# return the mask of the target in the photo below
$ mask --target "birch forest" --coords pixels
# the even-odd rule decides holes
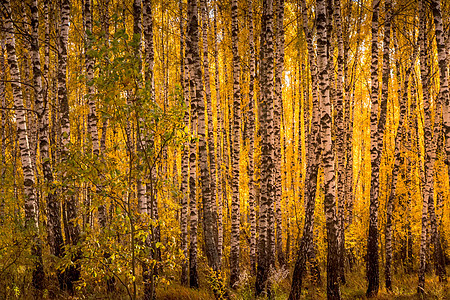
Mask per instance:
[[[0,0],[0,299],[245,299],[450,299],[450,284],[447,278],[450,268],[450,0]]]

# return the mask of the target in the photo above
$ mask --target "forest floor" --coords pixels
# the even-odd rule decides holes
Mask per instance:
[[[450,300],[450,282],[444,283],[439,283],[438,278],[430,273],[426,277],[426,294],[422,297],[417,294],[417,273],[406,274],[401,271],[393,275],[393,292],[387,291],[384,285],[384,274],[380,271],[380,281],[381,287],[377,297],[370,298],[376,300],[387,300],[394,299],[398,300],[435,299]],[[175,284],[169,285],[168,287],[158,289],[157,298],[163,300],[212,300],[216,299],[206,286],[206,282],[200,281],[200,290],[194,290]],[[356,267],[351,273],[346,274],[346,284],[341,286],[341,294],[343,299],[368,299],[365,295],[367,284],[364,267],[363,265],[357,271]],[[307,300],[326,299],[326,274],[322,274],[322,283],[319,285],[312,285],[307,277],[303,290],[303,299]],[[273,284],[273,297],[270,299],[279,300],[287,300],[291,282],[291,278],[285,278]],[[253,292],[253,285],[248,282],[243,284],[236,290],[230,292],[230,298],[238,300],[251,300],[255,299]],[[261,297],[257,299],[265,299],[265,297]],[[450,274],[448,269],[447,274]]]
[[[446,283],[440,283],[437,277],[431,271],[427,273],[426,278],[425,295],[422,297],[417,294],[417,288],[418,276],[416,270],[410,274],[400,271],[393,274],[393,292],[387,291],[384,285],[384,276],[383,269],[380,269],[380,289],[378,295],[370,300],[413,300],[417,299],[450,300],[450,280]],[[287,300],[290,291],[291,279],[287,271],[281,272],[272,276],[272,297],[264,297],[254,298],[254,285],[255,277],[244,272],[237,289],[227,291],[230,300],[263,300],[267,299],[280,300]],[[209,285],[203,268],[199,268],[199,279],[200,289],[196,290],[185,287],[174,281],[159,284],[157,290],[157,299],[162,300],[216,300]],[[108,294],[100,284],[94,288],[79,288],[72,297],[54,287],[52,297],[44,296],[44,299],[91,299],[95,300],[104,299],[112,300],[121,299],[131,299],[121,285],[116,285],[116,291]],[[360,267],[354,267],[352,271],[348,271],[346,275],[346,284],[341,284],[341,291],[342,299],[368,299],[365,295],[367,284],[365,273],[365,266],[361,265]],[[302,300],[317,300],[326,299],[326,274],[322,273],[322,284],[313,284],[309,275],[303,280]],[[4,298],[7,299],[37,299],[28,293]],[[137,294],[137,299],[142,298],[142,288],[140,287]],[[446,274],[450,274],[449,267]]]

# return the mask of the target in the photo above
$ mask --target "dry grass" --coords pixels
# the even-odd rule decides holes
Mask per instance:
[[[377,297],[369,298],[372,300],[417,300],[423,299],[450,300],[450,282],[444,283],[440,283],[437,277],[430,273],[426,277],[426,292],[423,296],[417,295],[417,285],[418,277],[417,273],[407,274],[400,272],[393,276],[393,292],[387,291],[384,285],[384,275],[383,270],[380,270],[380,282],[381,286]],[[367,284],[364,265],[359,268],[355,268],[351,273],[346,274],[347,284],[341,286],[341,291],[342,299],[368,299],[365,294],[367,288]],[[315,300],[326,299],[326,274],[322,272],[322,284],[318,286],[312,284],[308,277],[304,280],[304,287],[302,291],[303,296],[302,299],[309,300]],[[288,278],[277,284],[277,288],[275,291],[274,299],[287,299],[289,294],[290,284],[290,279]]]
[[[209,293],[208,291],[202,290],[196,290],[185,287],[178,284],[172,284],[166,288],[158,289],[157,292],[157,299],[162,300],[215,300],[214,295]]]
[[[387,290],[384,285],[384,274],[380,271],[380,282],[381,286],[377,297],[370,298],[376,300],[387,300],[396,299],[400,300],[431,299],[440,299],[445,300],[450,299],[450,287],[449,283],[439,283],[438,278],[430,273],[426,277],[426,283],[425,288],[426,292],[423,296],[417,295],[417,287],[418,277],[417,273],[407,274],[401,271],[393,276],[393,288],[392,292]],[[342,286],[341,290],[343,299],[368,299],[365,295],[367,284],[364,267],[354,271],[351,273],[347,273],[347,284]]]
[[[440,283],[437,277],[430,273],[426,277],[426,294],[421,297],[417,293],[417,273],[407,274],[401,271],[393,276],[393,291],[390,292],[385,289],[384,284],[383,270],[380,270],[380,282],[381,286],[377,296],[370,300],[419,300],[423,299],[450,300],[450,282],[444,283]],[[166,300],[214,300],[215,298],[213,294],[208,287],[204,278],[204,274],[200,273],[200,290],[194,290],[174,282],[167,286],[160,285],[157,290],[157,299]],[[342,299],[368,299],[365,295],[367,284],[364,265],[346,274],[347,284],[341,286]],[[255,300],[254,293],[254,276],[247,274],[238,287],[234,290],[228,290],[231,300]],[[318,286],[312,284],[310,278],[306,277],[304,281],[304,287],[302,290],[302,299],[309,300],[317,300],[326,299],[326,274],[322,272],[322,284]],[[289,294],[291,281],[290,276],[284,276],[278,275],[273,278],[273,287],[271,300],[286,300]],[[93,292],[89,294],[79,293],[71,299],[129,299],[125,291],[118,289],[115,294],[100,294]],[[9,299],[33,299],[32,295],[23,294],[16,297],[12,297]],[[60,294],[54,299],[70,299]],[[42,299],[47,299],[52,297],[48,293]],[[267,299],[267,297],[261,297],[257,300]]]

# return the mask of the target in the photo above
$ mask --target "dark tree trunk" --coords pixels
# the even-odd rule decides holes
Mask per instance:
[[[260,83],[261,88],[260,95],[259,111],[261,146],[261,186],[259,216],[258,262],[256,276],[256,296],[261,295],[267,288],[270,263],[274,259],[270,244],[270,232],[269,230],[270,208],[273,204],[273,172],[274,168],[273,163],[273,105],[274,93],[273,70],[273,58],[274,54],[273,43],[273,4],[272,0],[265,0],[263,4],[263,12],[261,22]]]
[[[378,295],[379,285],[379,262],[378,241],[379,237],[378,230],[379,184],[379,169],[381,160],[385,119],[385,110],[386,106],[382,101],[381,106],[381,114],[378,122],[379,103],[378,62],[378,17],[380,0],[374,0],[372,6],[372,26],[371,30],[372,34],[371,78],[371,102],[372,102],[370,119],[371,141],[371,182],[370,195],[369,218],[369,228],[367,248],[367,270],[368,288],[366,294],[369,298]]]

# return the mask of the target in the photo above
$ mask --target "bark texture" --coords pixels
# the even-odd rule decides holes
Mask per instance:
[[[199,108],[200,102],[203,102],[203,96],[201,66],[199,51],[198,12],[196,0],[188,0],[188,22],[187,27],[186,50],[187,61],[189,70],[189,87],[191,106],[191,131],[193,136],[197,138],[200,125]],[[189,157],[190,167],[189,185],[190,193],[190,242],[189,265],[190,287],[195,288],[199,288],[197,268],[198,255],[197,246],[197,238],[198,216],[196,191],[197,179],[196,177],[197,169],[196,161],[197,145],[191,140]],[[204,143],[204,138],[199,137]]]
[[[302,238],[300,244],[294,269],[289,300],[296,300],[301,298],[302,281],[306,268],[307,261],[312,255],[314,251],[314,217],[318,170],[320,159],[320,146],[321,142],[320,137],[320,103],[318,91],[317,68],[314,52],[312,34],[308,27],[308,19],[305,2],[302,2],[303,27],[305,32],[308,54],[308,61],[311,74],[312,90],[312,118],[310,127],[309,125],[309,105],[305,105],[305,127],[308,128],[308,139],[306,145],[307,152],[306,157],[307,164],[304,190],[305,212],[305,220]],[[305,104],[310,102],[309,96],[305,96]],[[309,85],[304,88],[309,91]]]
[[[391,13],[392,7],[391,0],[385,0],[385,19],[383,43],[383,60],[382,83],[382,92],[381,101],[383,106],[384,104],[387,108],[387,104],[389,97],[389,91],[390,69],[390,57],[389,50],[390,52],[391,20]],[[392,290],[392,281],[390,277],[392,257],[392,251],[386,251],[386,258],[385,277],[386,287],[388,290]],[[393,203],[389,197],[386,204],[386,227],[392,226],[392,217]],[[385,237],[385,242],[386,250],[392,247],[392,236],[388,233]]]
[[[206,97],[207,113],[207,124],[205,121],[205,102],[202,97],[199,108],[199,131],[203,132],[203,145],[201,142],[199,146],[202,178],[203,219],[203,226],[206,254],[210,268],[215,272],[219,272],[219,259],[217,243],[218,237],[216,211],[216,182],[214,140],[212,114],[212,108],[210,79],[208,49],[208,17],[206,0],[201,0],[202,30],[203,49],[204,91]],[[212,273],[214,279],[217,273]]]
[[[44,284],[45,276],[42,259],[42,247],[39,235],[38,210],[37,195],[35,184],[35,174],[31,157],[31,147],[29,142],[26,115],[26,111],[24,105],[24,100],[22,92],[20,72],[16,54],[16,45],[10,1],[3,1],[5,11],[6,43],[7,62],[9,66],[15,111],[16,126],[20,158],[22,165],[25,207],[25,223],[31,232],[31,252],[33,260],[32,284],[34,288],[39,290],[44,289]]]
[[[182,285],[187,286],[189,282],[188,275],[188,234],[189,186],[189,143],[182,145],[181,160],[181,172],[182,176],[181,189],[181,211],[180,216],[181,238],[181,249],[184,255],[184,259],[181,265],[181,276],[180,280]],[[188,74],[186,70],[187,66],[184,53],[185,37],[183,26],[183,19],[182,0],[180,0],[179,5],[180,31],[180,80],[182,87],[182,91],[186,110],[183,118],[183,122],[187,132],[189,133],[189,87],[186,83]]]
[[[217,230],[218,237],[217,240],[217,244],[219,260],[219,269],[222,264],[223,240],[223,224],[222,220],[223,216],[223,178],[222,163],[223,153],[222,155],[223,147],[224,134],[223,130],[222,109],[217,110],[217,121],[218,133],[217,138],[218,142],[217,157],[217,195],[218,199],[217,212],[218,216],[217,225],[218,229]],[[215,81],[216,105],[221,109],[220,85],[219,72],[219,58],[218,40],[219,36],[217,26],[217,6],[214,4],[214,48]]]
[[[396,62],[398,85],[398,89],[397,93],[399,98],[400,110],[399,121],[397,131],[395,137],[395,143],[394,164],[391,177],[392,182],[389,197],[387,200],[386,215],[386,227],[385,231],[386,247],[385,251],[386,255],[385,278],[386,288],[392,291],[392,279],[391,270],[393,254],[392,240],[393,228],[392,224],[393,218],[393,214],[395,209],[394,205],[396,197],[401,195],[397,195],[398,183],[398,177],[402,162],[402,147],[401,143],[405,138],[405,121],[407,113],[408,95],[409,78],[417,57],[417,47],[412,57],[410,67],[405,71],[404,78],[404,82],[401,82],[401,65],[399,61]],[[398,46],[397,39],[395,39],[395,48],[398,52]]]
[[[283,22],[284,18],[284,0],[277,0],[276,13],[276,35],[275,40],[276,54],[275,77],[274,117],[274,152],[275,174],[274,172],[275,180],[275,210],[276,232],[276,252],[278,260],[280,266],[284,266],[285,260],[283,249],[282,228],[282,212],[281,208],[282,200],[282,184],[281,171],[282,167],[281,162],[281,135],[280,128],[282,121],[282,106],[283,102],[282,91],[282,79],[284,68],[284,26]]]
[[[252,272],[256,272],[256,232],[257,234],[256,225],[256,202],[254,174],[255,160],[254,148],[255,138],[255,129],[254,94],[255,68],[256,61],[255,56],[254,33],[253,10],[253,1],[248,1],[248,14],[249,22],[248,26],[249,34],[248,41],[249,39],[249,49],[250,53],[249,64],[250,71],[249,86],[248,122],[247,135],[248,135],[249,151],[248,175],[249,179],[249,211],[250,233],[250,267]]]
[[[327,299],[341,299],[339,283],[339,258],[338,254],[339,248],[338,225],[336,202],[336,187],[335,166],[332,139],[332,124],[331,111],[329,71],[328,69],[330,65],[328,60],[327,37],[327,16],[326,11],[333,11],[330,7],[331,3],[324,0],[320,0],[316,2],[317,8],[317,28],[318,40],[317,53],[319,90],[321,101],[321,115],[320,122],[321,128],[320,132],[322,147],[322,158],[324,177],[324,211],[326,219],[327,245]]]
[[[59,29],[60,27],[58,55],[58,70],[57,74],[58,80],[58,98],[60,110],[61,144],[62,144],[61,157],[61,162],[66,163],[69,155],[70,139],[71,130],[70,125],[68,92],[67,87],[67,57],[70,11],[70,4],[69,0],[63,0],[61,3],[60,20]],[[77,220],[78,211],[75,195],[67,195],[68,187],[63,187],[64,203],[63,209],[67,218],[66,237],[66,244],[77,245],[79,238],[80,229]],[[64,272],[61,283],[62,287],[72,293],[74,292],[74,282],[79,280],[80,276],[80,266],[77,261],[79,257],[79,253],[75,253],[72,257],[74,264],[67,268]],[[61,177],[66,177],[65,170]]]
[[[450,95],[449,91],[448,58],[450,55],[445,52],[450,50],[445,45],[445,35],[443,27],[441,5],[440,0],[431,0],[431,8],[434,20],[436,41],[439,70],[439,78],[440,88],[437,97],[435,113],[434,132],[433,140],[439,144],[437,147],[441,146],[439,142],[442,134],[442,127],[445,135],[446,141],[445,149],[447,158],[447,165],[450,157]],[[442,226],[442,202],[440,201],[441,197],[438,196],[436,200],[436,220],[434,221],[435,225],[433,229],[433,240],[435,255],[435,260],[436,272],[441,282],[446,282],[447,278],[444,253],[441,242],[443,237]],[[443,126],[441,127],[440,123],[442,119],[441,114],[441,108],[443,104]],[[447,44],[450,40],[450,37],[447,33]],[[450,165],[448,169],[448,174],[450,174]]]
[[[259,120],[260,124],[259,131],[261,138],[261,186],[259,214],[259,221],[258,258],[256,277],[256,296],[261,295],[267,288],[269,273],[270,263],[273,259],[273,254],[270,248],[270,241],[269,222],[270,208],[273,204],[273,194],[274,190],[273,185],[273,173],[274,169],[273,154],[273,103],[274,99],[273,60],[274,55],[273,38],[273,0],[265,0],[263,3],[263,12],[261,22],[260,81],[260,103],[258,104],[259,112]]]
[[[233,67],[233,109],[232,162],[232,188],[231,221],[230,262],[230,285],[233,287],[235,283],[239,280],[240,269],[239,265],[240,243],[240,208],[239,185],[239,172],[240,136],[241,103],[240,80],[240,59],[238,51],[238,34],[239,30],[238,21],[238,0],[231,0],[231,9],[232,29],[231,33],[232,45]]]
[[[370,195],[369,218],[369,230],[367,248],[367,270],[368,288],[366,294],[369,298],[377,295],[379,288],[379,264],[378,241],[378,218],[379,196],[379,170],[382,154],[383,136],[385,124],[386,106],[382,101],[380,106],[378,97],[379,91],[378,72],[379,66],[378,59],[378,19],[380,0],[374,0],[372,4],[372,26],[371,30],[372,34],[371,44],[372,48],[371,53],[371,108],[370,121],[371,143],[370,149],[371,157],[371,176]],[[379,110],[381,111],[378,119]]]
[[[50,188],[46,198],[48,215],[47,219],[48,233],[48,240],[50,247],[51,254],[61,258],[63,254],[63,241],[61,225],[60,203],[57,198],[57,194],[54,190],[54,175],[49,154],[48,112],[46,108],[46,101],[42,81],[39,47],[39,24],[38,5],[37,0],[33,0],[31,7],[31,25],[32,29],[31,54],[33,69],[33,80],[35,95],[35,103],[38,114],[39,138],[40,159],[44,177],[44,183]]]
[[[428,216],[430,203],[433,202],[434,184],[433,175],[435,155],[435,151],[432,134],[432,123],[430,91],[430,73],[428,55],[427,22],[427,11],[425,2],[421,0],[419,4],[420,8],[419,35],[420,57],[420,74],[422,85],[424,112],[424,146],[425,150],[424,165],[424,186],[423,195],[421,236],[419,258],[420,258],[418,280],[418,293],[422,295],[425,291],[425,273],[427,268],[428,244],[428,239],[429,221]]]
[[[333,16],[336,26],[336,31],[338,48],[337,63],[336,94],[336,116],[335,120],[336,140],[336,145],[337,179],[337,195],[339,222],[339,276],[342,283],[345,283],[344,267],[345,257],[345,188],[346,172],[345,163],[346,145],[345,141],[346,135],[346,131],[344,118],[344,103],[346,103],[346,95],[344,89],[344,43],[342,35],[341,4],[340,0],[334,0]],[[345,109],[350,109],[347,106]]]

